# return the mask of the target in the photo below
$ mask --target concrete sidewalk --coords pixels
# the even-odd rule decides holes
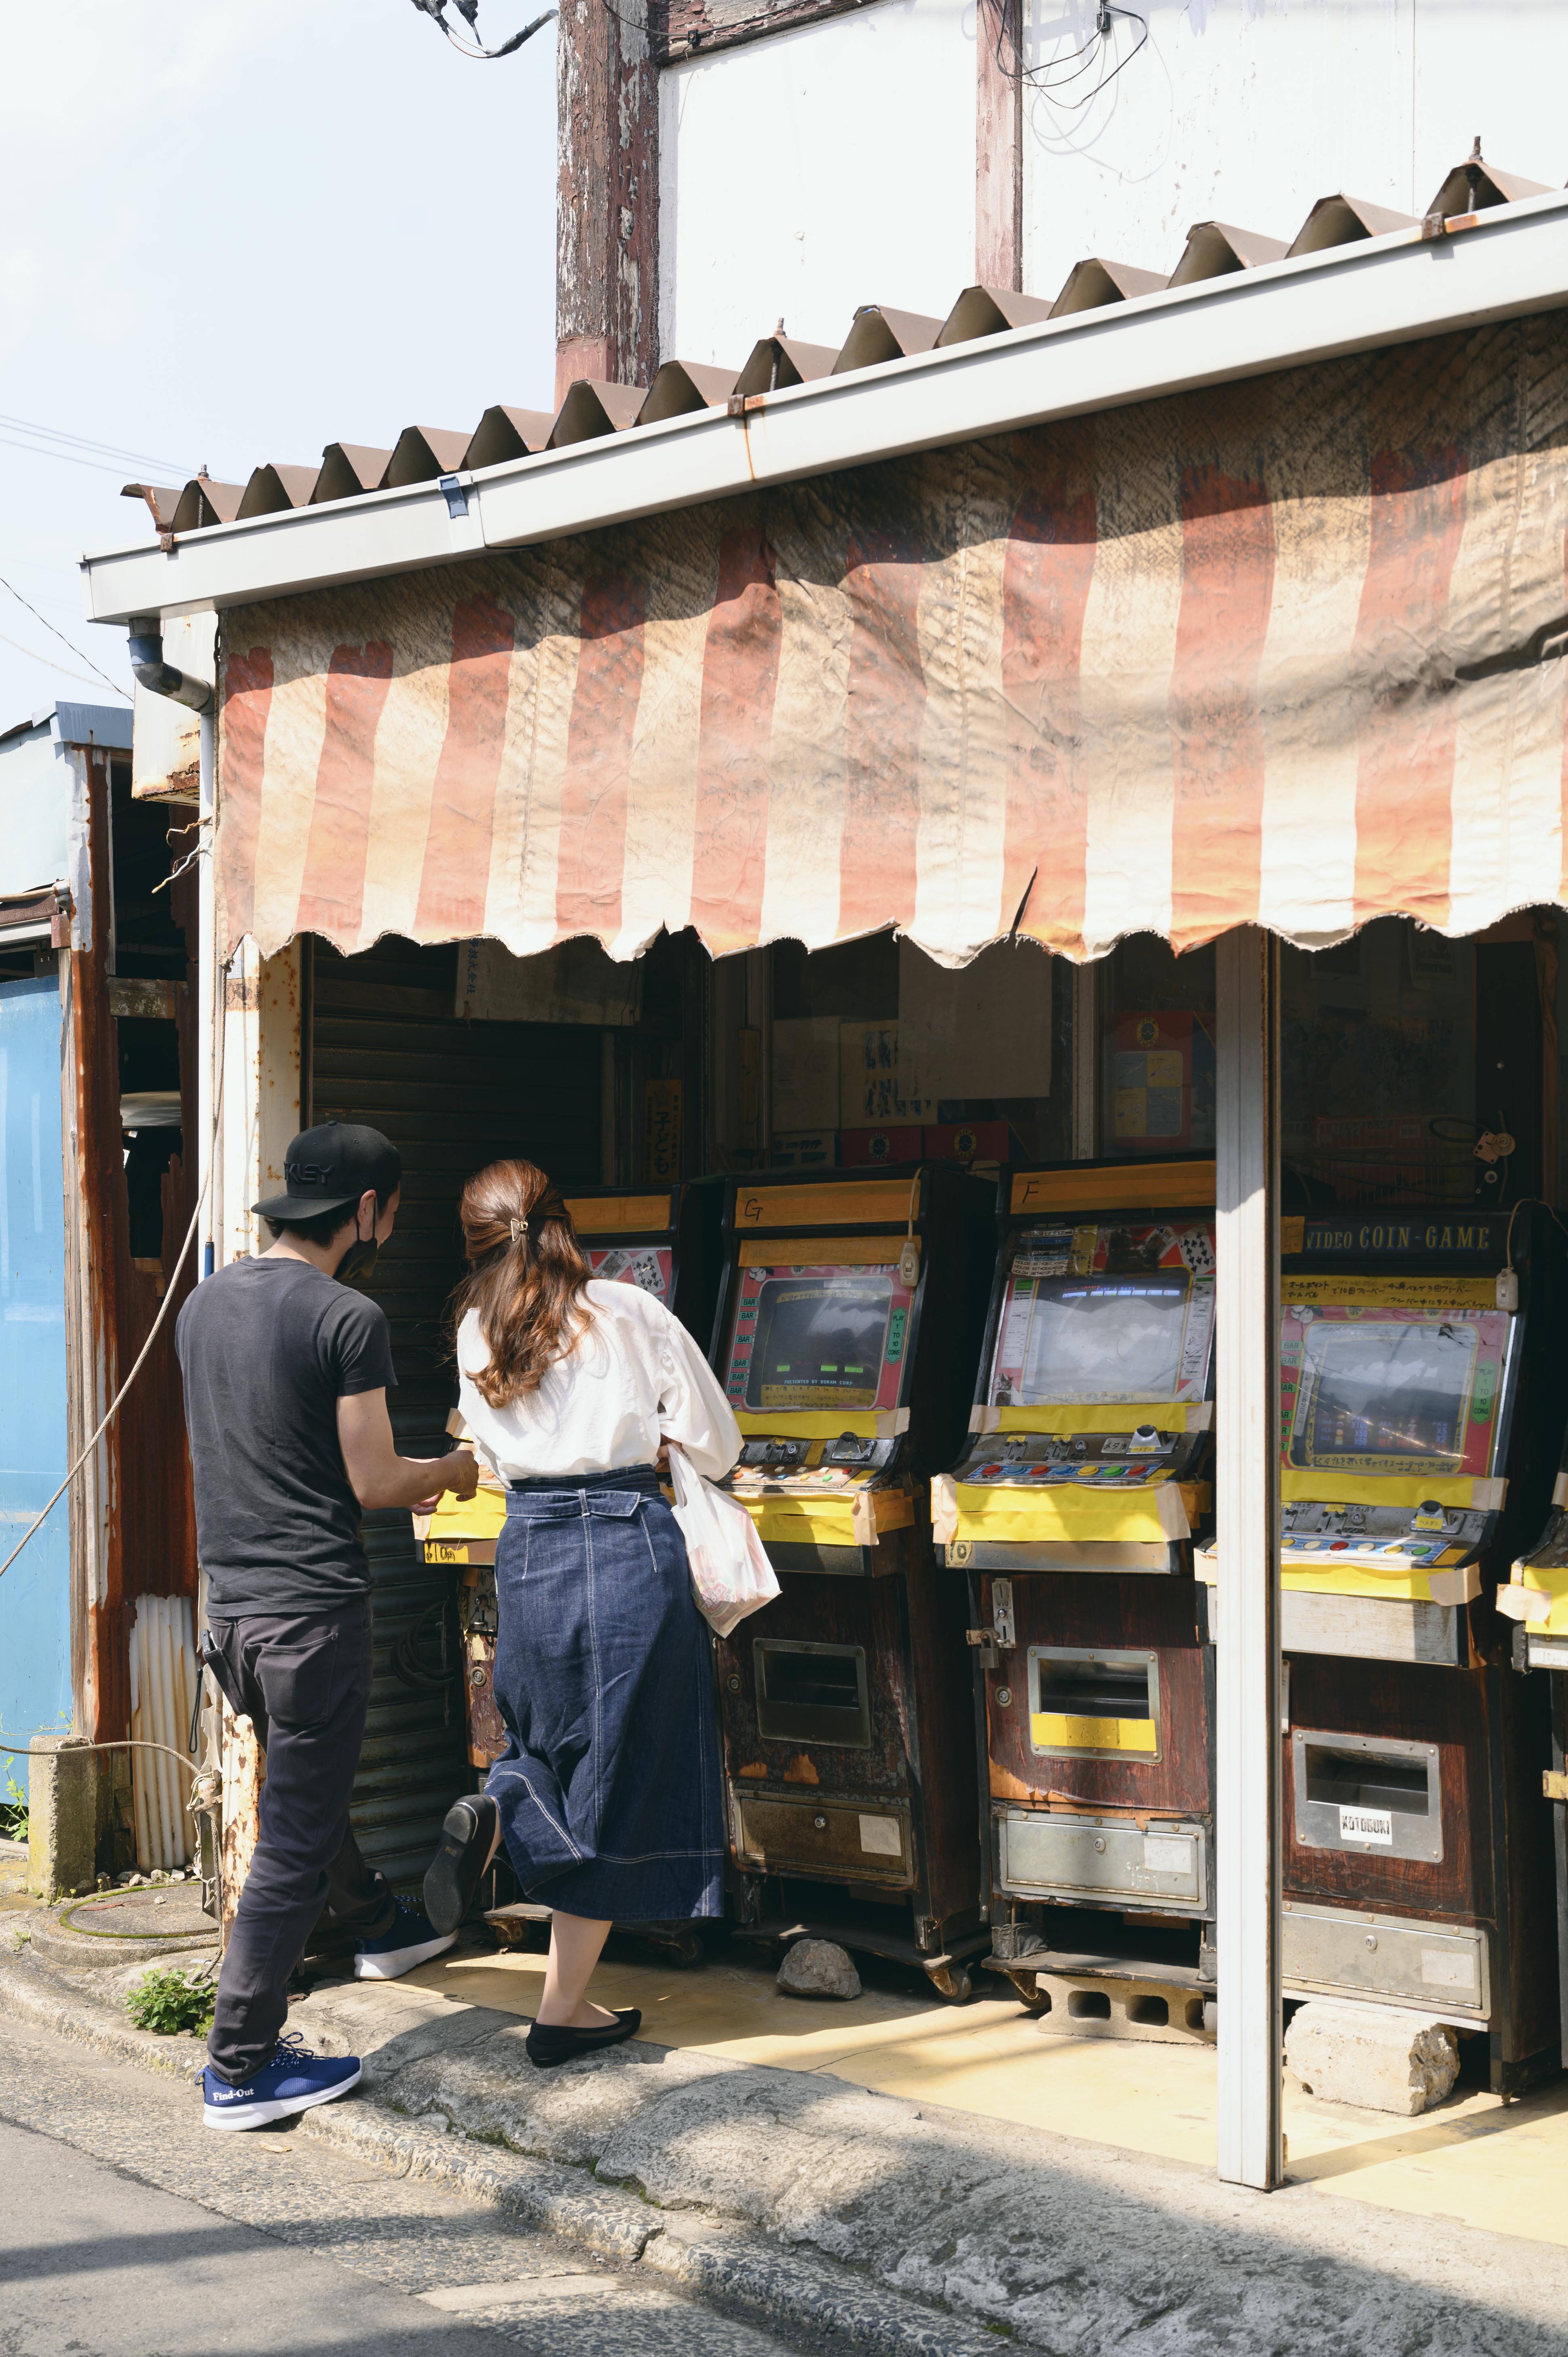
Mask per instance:
[[[532,2223],[668,2269],[684,2289],[711,2292],[744,2311],[834,2334],[843,2346],[977,2356],[999,2333],[1060,2357],[1090,2357],[1129,2342],[1146,2357],[1308,2348],[1327,2357],[1390,2349],[1438,2356],[1568,2351],[1568,2249],[1316,2194],[1305,2184],[1262,2198],[1219,2186],[1206,2167],[884,2093],[831,2076],[643,2039],[559,2072],[538,2073],[525,2058],[523,2015],[454,1995],[478,1954],[399,1984],[326,1984],[293,2009],[290,2020],[317,2046],[365,2058],[361,2094],[307,2115],[312,2129],[394,2169],[460,2186]],[[34,1916],[30,1949],[0,1968],[0,2004],[55,2030],[167,2071],[197,2067],[191,2040],[144,2039],[127,2028],[121,1994],[142,1965],[81,1958],[73,1943]]]

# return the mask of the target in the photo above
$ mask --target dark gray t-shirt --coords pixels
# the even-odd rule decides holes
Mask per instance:
[[[344,1466],[337,1430],[338,1398],[395,1385],[386,1315],[375,1303],[301,1260],[261,1257],[238,1260],[198,1285],[178,1313],[177,1337],[194,1477],[199,1560],[209,1579],[209,1609],[213,1618],[322,1612],[369,1589],[369,1569],[360,1534],[360,1511]]]

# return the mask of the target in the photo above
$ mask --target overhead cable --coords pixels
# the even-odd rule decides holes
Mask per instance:
[[[75,458],[76,463],[102,466],[106,471],[116,471],[128,466],[187,478],[198,470],[183,468],[176,462],[124,448],[0,412],[0,438],[16,447],[38,448],[39,455]],[[28,437],[21,442],[14,439],[18,436]],[[62,446],[55,449],[45,446]]]
[[[55,637],[81,661],[87,663],[103,683],[126,701],[131,703],[132,699],[127,691],[114,682],[61,632],[7,580],[0,576],[0,587],[5,589]],[[43,658],[34,658],[39,660],[48,660]]]

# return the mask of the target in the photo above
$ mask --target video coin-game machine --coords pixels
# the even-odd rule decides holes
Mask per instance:
[[[992,1301],[965,1449],[933,1488],[934,1534],[968,1586],[993,1940],[991,1961],[1033,2010],[1105,2018],[1115,2003],[1137,2025],[1203,2036],[1213,1987],[1212,1660],[1191,1555],[1210,1517],[1215,1288],[1214,1164],[1208,1159],[1079,1164],[1003,1174]]]
[[[1317,1214],[1282,1221],[1280,1456],[1285,1715],[1283,1973],[1288,1996],[1326,1996],[1414,2009],[1487,2038],[1490,2088],[1509,2094],[1556,2064],[1558,2033],[1550,1818],[1540,1798],[1545,1697],[1512,1667],[1509,1624],[1493,1609],[1498,1581],[1546,1518],[1563,1422],[1562,1251],[1545,1211],[1526,1201],[1509,1214],[1412,1209]],[[1199,1558],[1200,1576],[1216,1577],[1212,1549]]]
[[[1550,1765],[1541,1762],[1541,1778],[1544,1800],[1549,1803],[1554,1867],[1561,2051],[1568,2057],[1568,1437],[1564,1437],[1546,1522],[1535,1544],[1512,1564],[1509,1584],[1498,1590],[1498,1608],[1512,1623],[1512,1659],[1517,1669],[1547,1674],[1542,1680],[1550,1699]]]
[[[945,1165],[851,1180],[835,1172],[732,1181],[725,1211],[726,1265],[713,1358],[744,1435],[744,1455],[726,1485],[752,1514],[783,1592],[715,1645],[736,1911],[740,1933],[776,1945],[810,1934],[920,1967],[941,1995],[958,2000],[971,1993],[967,1960],[984,1947],[961,1595],[941,1580],[932,1553],[925,1482],[963,1429],[967,1377],[983,1319],[991,1183]]]

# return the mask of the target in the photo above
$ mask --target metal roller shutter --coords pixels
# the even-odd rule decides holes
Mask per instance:
[[[397,1231],[380,1258],[372,1292],[389,1317],[399,1383],[389,1403],[398,1446],[413,1455],[437,1454],[456,1387],[445,1334],[446,1304],[462,1266],[456,1208],[465,1178],[491,1159],[523,1154],[565,1184],[596,1183],[600,1174],[601,1034],[594,1028],[469,1022],[454,1017],[457,951],[390,940],[349,960],[317,943],[312,963],[309,1121],[360,1121],[382,1130],[400,1148],[404,1173]],[[394,1879],[405,1882],[423,1875],[449,1802],[476,1781],[467,1761],[462,1685],[455,1671],[449,1695],[413,1693],[391,1670],[392,1648],[449,1589],[454,1574],[422,1563],[406,1512],[375,1512],[363,1519],[375,1616],[375,1680],[351,1822],[366,1856]]]

